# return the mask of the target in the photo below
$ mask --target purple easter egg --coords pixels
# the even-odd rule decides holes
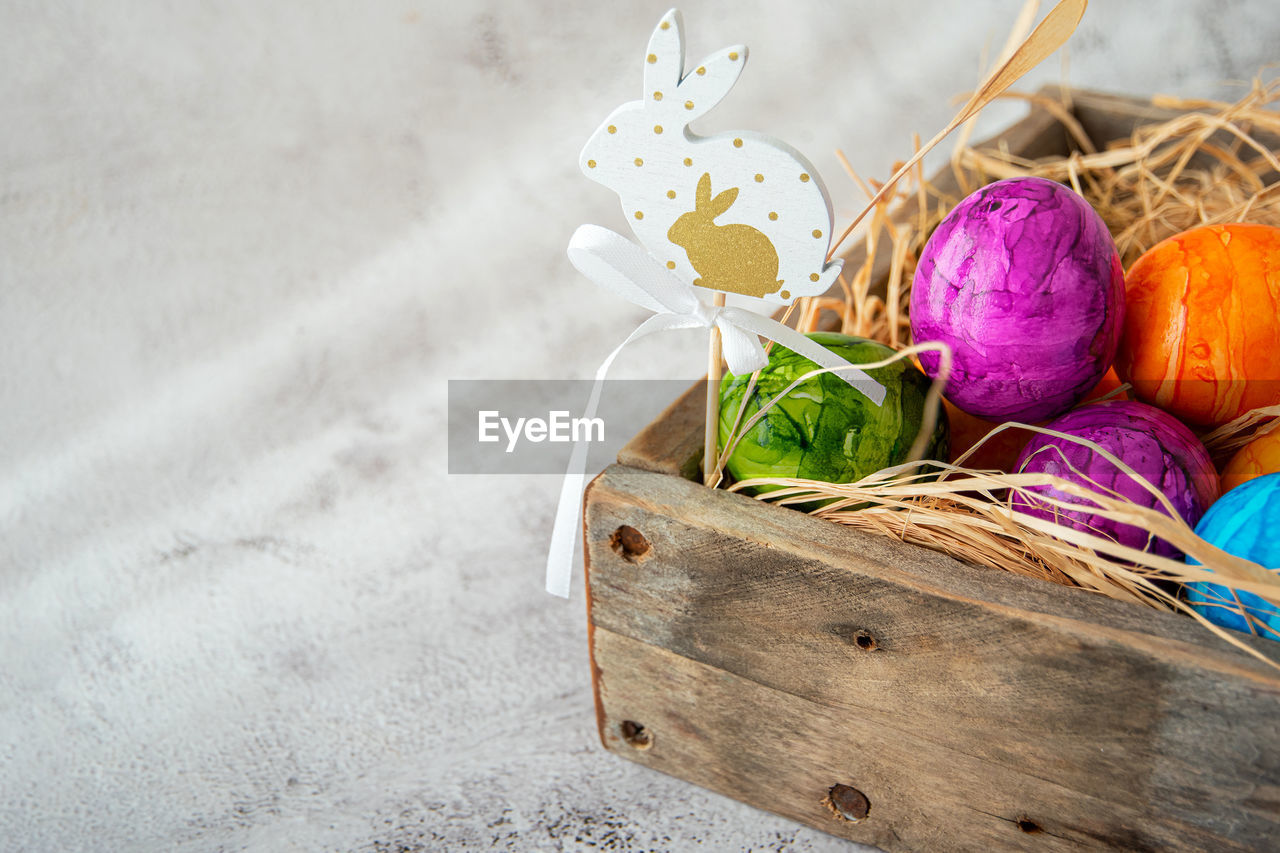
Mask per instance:
[[[1173,416],[1144,403],[1122,400],[1087,405],[1069,412],[1044,426],[1050,429],[1095,442],[1161,491],[1188,525],[1194,527],[1219,494],[1219,478],[1207,452],[1195,435]],[[1115,492],[1144,507],[1166,511],[1153,494],[1111,462],[1088,447],[1052,436],[1037,433],[1021,452],[1015,470],[1027,473],[1048,473],[1104,493]],[[1111,538],[1121,544],[1169,557],[1181,557],[1181,552],[1164,540],[1150,538],[1147,531],[1135,526],[1114,522],[1086,510],[1058,510],[1055,520],[1070,527]],[[1054,521],[1055,507],[1018,494],[1012,502],[1015,510]],[[1091,508],[1095,504],[1046,486],[1027,490]]]
[[[964,411],[987,420],[1036,422],[1059,414],[1083,399],[1112,365],[1123,324],[1125,292],[1123,270],[1113,241],[1101,217],[1075,191],[1042,178],[1014,178],[987,185],[964,199],[940,223],[924,247],[914,279],[909,313],[915,342],[942,341],[951,347],[955,356],[945,396]],[[940,358],[936,353],[921,353],[920,360],[927,375],[936,376]]]

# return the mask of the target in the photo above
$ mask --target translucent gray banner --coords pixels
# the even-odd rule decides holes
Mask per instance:
[[[609,380],[603,383],[599,406],[594,418],[583,417],[593,383],[586,380],[450,380],[448,384],[448,469],[450,474],[564,474],[575,442],[583,442],[587,448],[587,472],[599,471],[614,461],[621,447],[697,381],[689,380]]]

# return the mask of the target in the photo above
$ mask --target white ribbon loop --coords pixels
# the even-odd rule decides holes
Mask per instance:
[[[883,405],[886,389],[860,369],[851,368],[845,360],[791,328],[743,308],[709,306],[699,298],[693,286],[675,276],[638,245],[612,231],[595,225],[580,225],[567,247],[570,262],[591,281],[654,313],[639,326],[599,365],[584,417],[595,418],[605,375],[618,353],[632,341],[658,331],[716,326],[722,334],[722,349],[730,374],[739,375],[765,368],[767,359],[760,337],[768,338],[825,368],[837,370],[836,374],[878,406]],[[575,536],[585,483],[586,443],[577,441],[574,446],[562,486],[547,564],[546,589],[557,596],[568,598],[573,564]]]
[[[576,230],[569,243],[567,254],[572,264],[587,277],[602,287],[656,313],[664,312],[683,315],[700,316],[699,309],[702,303],[690,287],[651,257],[646,250],[613,231],[596,225],[582,225]]]

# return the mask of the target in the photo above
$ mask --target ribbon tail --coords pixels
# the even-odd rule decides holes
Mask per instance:
[[[739,328],[768,338],[825,368],[830,369],[877,406],[883,405],[887,390],[864,371],[852,366],[847,361],[786,325],[743,309],[725,308],[720,316]]]
[[[570,591],[575,543],[578,534],[585,483],[588,445],[583,439],[574,443],[562,485],[548,553],[546,569],[546,588],[549,593],[567,599]],[[597,370],[583,417],[590,419],[596,416],[605,378],[614,360],[627,345],[638,338],[660,331],[701,326],[697,319],[669,314],[657,314],[646,319],[617,347],[606,357]]]
[[[720,316],[715,323],[722,333],[722,353],[731,373],[737,375],[751,373],[766,366],[768,362],[763,346],[757,336],[732,323],[730,319]]]

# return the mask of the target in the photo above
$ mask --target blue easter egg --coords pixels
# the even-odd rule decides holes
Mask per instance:
[[[1194,530],[1199,536],[1224,551],[1280,573],[1280,537],[1276,534],[1280,525],[1280,473],[1272,473],[1249,481],[1229,491],[1210,507]],[[1280,635],[1280,610],[1256,595],[1245,591],[1233,592],[1224,586],[1205,582],[1187,584],[1187,598],[1196,611],[1215,624],[1246,633],[1254,633],[1243,615],[1236,611],[1235,598],[1258,621],[1274,631],[1273,639]],[[1186,562],[1198,565],[1189,555]],[[1220,606],[1227,603],[1231,608]]]

